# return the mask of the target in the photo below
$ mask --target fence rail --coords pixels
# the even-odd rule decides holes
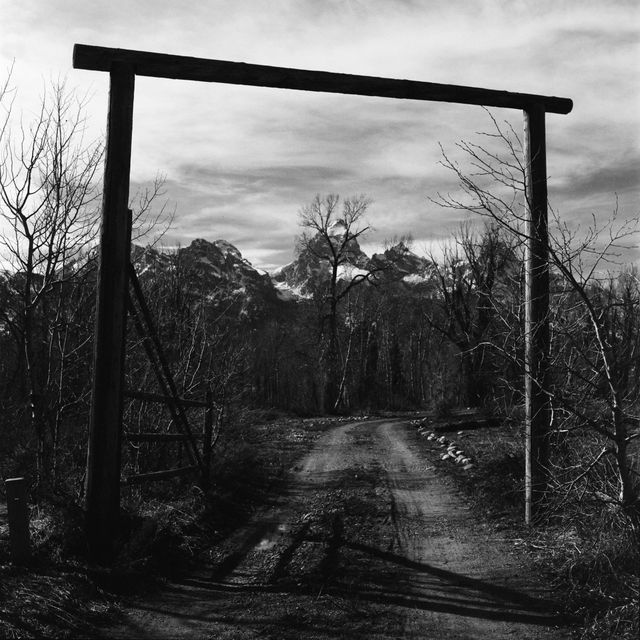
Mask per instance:
[[[125,435],[126,439],[131,442],[152,442],[156,441],[161,442],[184,442],[188,441],[188,437],[186,435],[178,433],[164,433],[142,432],[134,433],[136,432],[127,432]],[[193,434],[196,439],[204,437],[203,435]]]
[[[134,399],[167,404],[174,402],[178,402],[185,407],[205,408],[209,407],[208,402],[178,397],[174,398],[170,396],[137,390],[125,390],[125,396]]]
[[[200,468],[199,465],[192,465],[171,469],[131,475],[121,480],[121,485],[128,485],[141,484],[147,482],[151,482],[175,477],[193,472],[197,472]]]

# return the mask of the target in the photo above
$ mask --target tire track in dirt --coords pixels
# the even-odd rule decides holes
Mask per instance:
[[[417,610],[407,616],[403,637],[428,637],[433,634],[448,638],[557,638],[563,636],[557,627],[554,608],[540,584],[524,572],[511,548],[493,532],[478,523],[462,499],[437,474],[425,453],[419,450],[419,441],[405,423],[387,422],[378,426],[376,430],[384,467],[390,484],[394,504],[398,514],[395,520],[396,533],[394,554],[402,558],[412,576],[409,580],[409,591],[415,594]]]
[[[236,540],[232,542],[233,551],[218,564],[212,575],[215,579],[238,585],[262,585],[276,581],[284,573],[284,569],[304,540],[309,527],[308,514],[303,512],[313,503],[317,502],[317,493],[325,491],[338,483],[343,473],[357,466],[353,453],[353,433],[360,423],[349,423],[331,431],[320,439],[312,451],[301,463],[277,503],[265,512],[256,515],[250,524],[237,534]],[[305,519],[300,523],[301,516]]]

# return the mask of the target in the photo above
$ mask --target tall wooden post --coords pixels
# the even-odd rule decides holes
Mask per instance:
[[[129,63],[113,62],[110,73],[110,88],[98,281],[93,369],[93,381],[87,468],[86,504],[87,512],[87,535],[91,555],[97,562],[109,562],[112,558],[118,527],[120,495],[120,445],[123,404],[124,348],[126,329],[127,272],[130,255],[130,231],[128,209],[134,87],[134,69]]]
[[[549,328],[549,281],[545,121],[545,110],[543,104],[535,104],[524,111],[524,127],[526,186],[526,225],[527,245],[526,250],[525,351],[525,402],[526,406],[525,463],[525,520],[528,525],[534,522],[548,485],[550,403],[548,394],[550,337]]]

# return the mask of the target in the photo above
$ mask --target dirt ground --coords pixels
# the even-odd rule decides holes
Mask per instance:
[[[129,602],[117,627],[104,630],[105,638],[216,638],[245,640],[251,638],[330,638],[539,639],[568,637],[568,630],[562,626],[557,607],[543,583],[526,569],[525,558],[507,535],[478,522],[455,489],[439,476],[414,427],[403,421],[375,420],[338,424],[321,437],[291,475],[286,491],[220,546],[212,549],[200,568],[186,578],[166,584],[156,592]]]

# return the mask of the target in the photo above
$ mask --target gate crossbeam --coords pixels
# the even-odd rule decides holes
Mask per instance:
[[[123,63],[131,66],[135,74],[141,76],[254,86],[415,100],[457,103],[524,110],[536,104],[542,105],[546,112],[566,114],[571,111],[573,104],[571,99],[524,93],[518,93],[474,87],[426,82],[270,66],[121,49],[75,44],[73,55],[74,68],[111,72],[113,63]]]

